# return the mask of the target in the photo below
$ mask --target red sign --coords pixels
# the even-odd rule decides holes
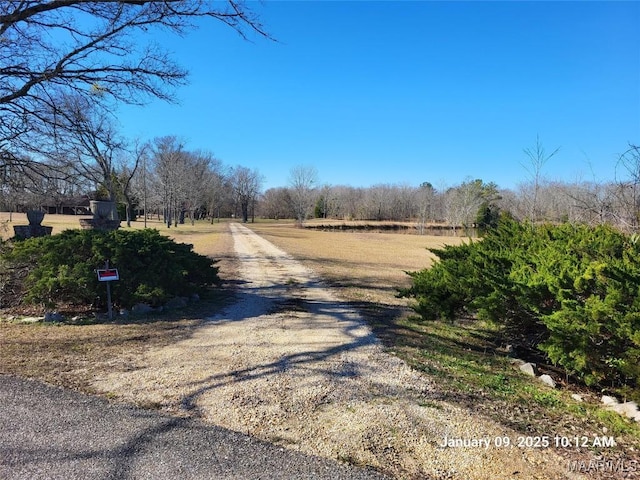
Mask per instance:
[[[118,271],[117,269],[99,269],[98,271],[97,269],[98,280],[101,281],[112,281],[119,280],[119,276]]]

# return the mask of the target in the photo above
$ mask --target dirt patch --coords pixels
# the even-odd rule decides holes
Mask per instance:
[[[517,433],[439,399],[437,386],[392,355],[387,354],[353,307],[338,300],[311,272],[290,256],[241,225],[230,224],[239,263],[236,302],[181,341],[146,351],[141,358],[133,360],[134,369],[115,366],[111,372],[103,372],[91,385],[98,391],[144,405],[155,405],[177,414],[200,416],[213,423],[301,451],[362,465],[369,465],[400,478],[526,479],[581,478],[568,472],[564,461],[550,450],[496,447],[493,438],[509,436],[516,444]],[[488,448],[476,443],[458,447],[441,446],[446,439],[472,440],[489,439]]]
[[[0,322],[0,373],[40,379],[52,384],[78,390],[92,392],[90,386],[95,376],[103,372],[115,369],[119,371],[136,368],[136,362],[147,348],[162,347],[187,336],[201,322],[197,320],[180,320],[172,322],[162,321],[158,322],[123,325],[48,325],[40,324],[28,325],[12,322]]]

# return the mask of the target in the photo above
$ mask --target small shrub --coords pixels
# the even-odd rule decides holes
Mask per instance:
[[[122,307],[130,307],[139,301],[158,305],[173,296],[199,292],[207,286],[215,284],[219,281],[213,260],[193,252],[191,245],[177,243],[153,230],[127,231],[119,230],[108,232],[93,230],[68,230],[54,236],[37,238],[16,242],[3,257],[17,268],[28,265],[30,271],[23,284],[26,302],[50,305],[65,303],[92,305],[98,297],[104,304],[105,286],[98,281],[95,270],[103,267],[107,259],[119,272],[120,280],[111,283],[113,302]]]

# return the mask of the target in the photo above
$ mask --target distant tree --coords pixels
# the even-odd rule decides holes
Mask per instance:
[[[145,143],[137,143],[130,155],[132,161],[127,163],[117,172],[116,179],[118,193],[122,200],[125,206],[126,225],[131,227],[131,221],[133,216],[135,188],[134,187],[136,175],[141,165],[146,167],[151,148],[149,144]]]
[[[472,226],[477,220],[481,208],[485,207],[494,206],[499,197],[496,183],[485,183],[479,179],[467,181],[456,187],[449,189],[446,193],[446,220],[456,233],[457,227],[461,226],[466,229]]]
[[[183,212],[189,218],[191,225],[194,225],[196,218],[204,207],[207,190],[210,188],[210,163],[213,157],[209,155],[204,155],[192,152],[188,152],[185,159],[185,169],[182,173],[183,186],[182,205]],[[181,219],[183,224],[185,218]]]
[[[279,187],[277,188],[271,188],[264,193],[261,203],[261,215],[266,218],[276,219],[295,218],[295,213],[292,208],[292,202],[289,188],[283,187]]]
[[[208,213],[212,224],[216,218],[220,220],[223,205],[232,198],[228,177],[221,161],[217,159],[213,158],[209,167],[210,171],[205,193],[204,195]]]
[[[418,209],[417,222],[418,230],[421,235],[425,234],[426,225],[428,221],[433,221],[434,217],[434,200],[436,192],[432,184],[428,182],[423,182],[417,190],[417,205]]]
[[[532,189],[532,194],[529,200],[529,212],[528,216],[530,221],[537,221],[539,214],[539,201],[541,184],[543,179],[542,172],[543,168],[550,159],[558,153],[559,147],[548,155],[545,149],[538,135],[534,146],[529,148],[525,148],[524,152],[527,158],[527,162],[520,163],[531,177]]]
[[[477,214],[475,223],[480,233],[484,235],[489,230],[497,227],[500,217],[500,210],[498,205],[494,203],[483,202],[480,207]]]
[[[331,187],[328,196],[332,200],[327,204],[328,210],[328,216],[333,218],[348,219],[359,219],[363,218],[364,213],[365,190],[362,188],[358,188],[350,186],[341,185]]]
[[[164,221],[169,229],[173,221],[176,227],[180,220],[182,208],[182,202],[184,198],[184,191],[186,187],[184,178],[186,173],[187,158],[188,154],[184,149],[183,143],[174,136],[160,137],[154,140],[152,157],[155,174],[162,198],[164,217]]]
[[[576,223],[582,223],[594,226],[608,223],[612,224],[616,222],[614,190],[611,183],[589,182],[577,182],[573,184],[561,185],[559,187],[564,189],[566,195],[571,201],[563,214],[569,222]]]
[[[318,194],[316,202],[314,209],[314,216],[317,218],[327,218],[332,215],[332,211],[335,205],[335,198],[330,185],[326,184],[318,189]]]
[[[640,145],[629,144],[628,148],[624,153],[620,155],[616,168],[617,185],[616,194],[621,211],[619,217],[620,222],[626,229],[637,232],[640,226]]]
[[[290,195],[295,216],[298,225],[302,226],[307,217],[312,213],[315,201],[316,193],[316,186],[318,182],[318,173],[315,167],[309,166],[296,166],[290,170],[289,181]]]
[[[238,166],[231,169],[230,179],[235,199],[240,208],[242,221],[247,224],[250,210],[253,218],[253,210],[263,182],[263,176],[256,170],[252,170],[246,167]]]
[[[365,189],[364,198],[364,212],[363,219],[380,221],[385,220],[389,220],[391,216],[391,210],[393,207],[393,202],[394,198],[391,185],[379,184]]]
[[[397,186],[398,196],[398,208],[395,214],[396,220],[408,221],[416,217],[417,211],[417,189],[414,187],[407,184],[402,184]]]

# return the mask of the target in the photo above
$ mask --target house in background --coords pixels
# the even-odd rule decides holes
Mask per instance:
[[[91,215],[90,204],[90,198],[87,194],[82,196],[73,197],[47,198],[42,204],[42,209],[45,213],[50,214],[84,215]]]

